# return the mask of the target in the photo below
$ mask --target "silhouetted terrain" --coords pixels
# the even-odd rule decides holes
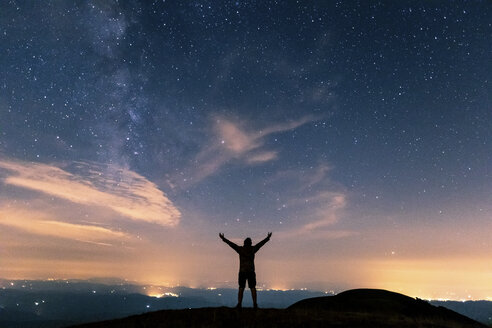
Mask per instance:
[[[332,296],[312,298],[300,301],[286,309],[245,309],[239,310],[223,307],[180,310],[167,310],[138,315],[122,319],[102,322],[78,326],[78,328],[92,328],[175,327],[332,327],[337,328],[348,327],[352,328],[365,327],[392,328],[418,327],[441,328],[478,328],[486,326],[446,308],[433,306],[427,302],[388,291],[369,289],[359,289],[345,292]]]
[[[237,303],[237,289],[220,288],[216,289],[197,289],[182,287],[141,286],[122,281],[91,281],[65,280],[43,281],[31,281],[21,280],[14,281],[0,280],[0,328],[58,328],[81,323],[112,319],[164,309],[186,309],[190,308],[232,306]],[[264,307],[284,308],[299,300],[309,297],[324,295],[326,293],[301,290],[277,291],[259,291],[260,302]],[[249,307],[251,303],[250,297],[246,297],[244,304]],[[143,294],[159,295],[154,297]]]
[[[490,326],[492,326],[492,301],[467,301],[463,302],[459,301],[431,301],[430,303],[437,306],[442,306],[449,309],[464,315],[480,322],[488,324]]]
[[[235,306],[237,299],[237,289],[220,288],[216,289],[199,289],[182,287],[144,286],[113,279],[81,280],[52,280],[48,281],[10,280],[0,280],[0,328],[58,328],[81,323],[113,319],[165,309],[180,309],[214,307],[218,308]],[[259,292],[260,308],[285,308],[300,300],[320,296],[326,296],[325,292],[316,292],[304,290],[291,290],[285,291],[265,290]],[[431,304],[444,306],[469,317],[484,323],[490,323],[492,315],[492,302],[487,301],[447,302],[432,301]],[[244,302],[245,307],[252,306],[251,299],[247,293]],[[160,298],[148,296],[160,294]]]

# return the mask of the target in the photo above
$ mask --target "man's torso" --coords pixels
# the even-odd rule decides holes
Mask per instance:
[[[240,259],[240,266],[239,271],[242,272],[253,272],[255,271],[254,260],[255,255],[255,251],[254,247],[242,246],[241,245],[237,251],[239,255]]]

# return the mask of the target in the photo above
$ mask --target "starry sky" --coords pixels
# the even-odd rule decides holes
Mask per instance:
[[[0,11],[0,277],[30,279],[112,277],[165,285],[236,287],[238,258],[218,237],[219,231],[238,244],[249,235],[256,243],[272,230],[273,238],[256,257],[258,284],[267,289],[305,288],[336,291],[361,287],[384,288],[420,297],[459,299],[492,299],[492,107],[490,82],[492,71],[492,5],[487,1],[197,1],[2,1]]]

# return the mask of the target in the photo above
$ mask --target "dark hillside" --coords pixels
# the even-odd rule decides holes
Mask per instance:
[[[181,310],[164,310],[130,317],[122,319],[77,326],[79,328],[104,328],[189,327],[307,327],[358,328],[366,327],[393,328],[419,327],[426,328],[482,328],[486,326],[445,308],[433,306],[427,302],[384,290],[360,289],[348,291],[334,296],[312,298],[300,301],[286,309],[246,309],[238,310],[224,307]]]

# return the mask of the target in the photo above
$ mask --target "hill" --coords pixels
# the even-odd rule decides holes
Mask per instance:
[[[178,310],[165,310],[133,316],[121,319],[76,326],[78,328],[90,328],[177,327],[310,327],[357,328],[367,327],[390,328],[420,327],[425,328],[482,328],[486,326],[445,308],[433,306],[427,302],[400,294],[382,290],[366,289],[358,289],[344,292],[334,296],[319,297],[307,299],[298,302],[286,309],[260,309],[256,310],[248,308],[238,310],[224,307]]]
[[[61,328],[71,325],[114,319],[159,310],[230,306],[236,305],[237,299],[237,289],[223,288],[191,288],[179,286],[172,287],[162,286],[140,285],[129,282],[114,280],[51,280],[47,281],[29,280],[8,280],[0,279],[0,328]],[[257,291],[262,305],[269,308],[285,308],[300,300],[311,297],[324,296],[325,292],[302,290],[289,290],[285,291],[267,290]],[[252,306],[251,297],[245,299],[244,306]]]
[[[492,327],[492,302],[484,300],[478,300],[476,301],[430,301],[431,304],[437,306],[442,306],[451,310],[459,313],[466,316]]]

